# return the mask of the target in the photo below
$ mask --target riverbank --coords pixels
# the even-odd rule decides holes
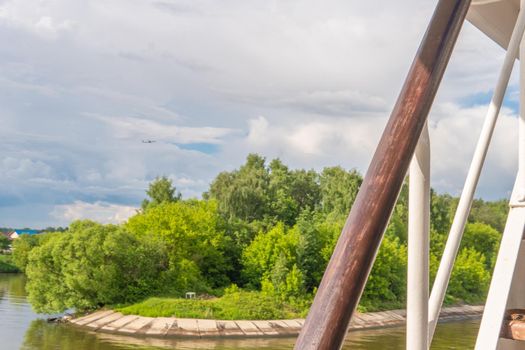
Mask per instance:
[[[241,320],[233,321],[177,318],[171,317],[147,317],[132,315],[127,315],[111,310],[101,310],[88,315],[70,320],[71,324],[94,331],[126,335],[153,337],[191,337],[196,338],[219,337],[278,337],[297,336],[304,323],[304,319],[255,321]],[[400,326],[406,322],[406,310],[392,310],[388,311],[367,313],[357,313],[351,322],[350,331],[374,328]],[[465,306],[449,307],[443,309],[440,316],[440,322],[463,320],[480,318],[483,311],[483,306]]]

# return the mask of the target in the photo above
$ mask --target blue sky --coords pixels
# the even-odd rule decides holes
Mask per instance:
[[[427,0],[385,1],[330,0],[322,2],[307,0],[263,1],[155,0],[42,0],[36,1],[0,0],[0,40],[5,44],[0,49],[0,180],[0,226],[35,227],[66,225],[73,219],[90,218],[106,222],[119,222],[134,213],[143,198],[148,183],[158,175],[168,175],[185,197],[199,197],[217,173],[238,167],[249,152],[258,152],[269,158],[278,157],[293,167],[321,169],[325,166],[338,165],[365,171],[436,2]],[[429,120],[432,143],[432,185],[439,191],[459,195],[504,52],[469,23],[464,26]],[[516,170],[517,78],[513,77],[477,195],[489,199],[508,197]]]

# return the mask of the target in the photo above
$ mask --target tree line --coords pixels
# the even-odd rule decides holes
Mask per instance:
[[[220,296],[239,289],[261,294],[281,305],[306,313],[362,182],[362,176],[355,170],[346,170],[338,166],[325,168],[321,171],[298,169],[291,169],[278,159],[268,161],[258,154],[250,154],[243,165],[236,170],[219,173],[201,199],[183,199],[167,177],[158,178],[150,184],[146,198],[137,214],[121,225],[104,225],[90,221],[74,221],[65,232],[54,232],[33,236],[23,236],[15,241],[13,258],[18,267],[27,273],[29,299],[37,311],[58,312],[72,307],[80,310],[138,301],[150,296],[182,297],[189,290],[203,295]],[[474,303],[482,301],[486,294],[507,212],[506,200],[491,202],[475,200],[447,294],[446,303]],[[406,294],[408,192],[405,183],[395,207],[360,304],[361,311],[404,307]],[[452,196],[431,191],[431,280],[435,276],[458,199]]]

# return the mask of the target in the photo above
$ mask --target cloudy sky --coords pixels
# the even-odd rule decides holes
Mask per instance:
[[[238,167],[249,152],[258,152],[269,158],[278,157],[293,167],[320,169],[325,166],[338,165],[365,171],[437,0],[370,1],[344,0],[222,0],[1,0],[0,5],[0,133],[0,226],[35,227],[62,225],[82,217],[117,223],[132,214],[143,198],[148,182],[159,175],[168,175],[185,197],[199,196],[218,172]],[[458,196],[505,52],[470,24],[465,24],[430,117],[432,145],[433,187]],[[513,77],[477,195],[489,199],[508,197],[516,170],[517,106],[517,78]]]

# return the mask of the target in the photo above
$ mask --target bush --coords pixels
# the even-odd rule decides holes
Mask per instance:
[[[0,273],[15,273],[20,272],[19,268],[18,267],[14,265],[13,260],[11,255],[4,255],[0,254]]]
[[[494,265],[501,238],[502,235],[495,229],[487,224],[479,223],[469,223],[466,227],[462,242],[462,247],[465,247],[474,249],[485,256],[486,268],[490,271]]]
[[[179,280],[195,281],[196,285],[215,287],[221,287],[230,284],[228,273],[232,266],[228,253],[231,248],[231,239],[226,236],[223,224],[217,212],[217,204],[213,201],[190,200],[171,203],[162,203],[149,209],[145,212],[132,217],[125,226],[127,230],[145,239],[160,242],[166,246],[169,259],[170,272]],[[197,268],[191,268],[191,276],[180,276],[187,270],[179,268],[182,261],[186,266],[193,265]],[[184,291],[185,286],[173,285],[173,291]]]
[[[259,233],[248,247],[243,252],[242,260],[243,264],[243,276],[248,285],[253,288],[260,288],[262,279],[271,279],[271,275],[276,273],[274,269],[278,260],[282,266],[277,266],[288,271],[297,260],[297,248],[299,241],[299,236],[297,230],[289,229],[282,223],[278,223],[277,225],[267,232],[263,232]]]
[[[12,245],[13,251],[13,261],[16,266],[24,273],[29,260],[29,254],[33,248],[37,247],[40,243],[40,240],[44,237],[42,234],[36,235],[30,235],[24,234],[19,237],[13,241]]]
[[[406,296],[407,251],[406,246],[399,243],[399,238],[386,235],[383,240],[370,275],[367,282],[360,304],[361,308],[367,311],[371,311],[379,309],[387,309],[403,307]]]
[[[472,248],[463,248],[457,258],[452,274],[448,290],[449,297],[469,303],[476,303],[484,300],[490,283],[490,274],[486,269],[485,265],[486,261],[485,256],[481,253]]]
[[[119,302],[131,302],[150,295],[159,289],[162,279],[162,272],[167,269],[167,260],[164,247],[159,244],[141,240],[114,225],[103,225],[88,221],[73,222],[68,232],[53,236],[31,251],[26,271],[28,278],[27,290],[29,300],[36,311],[49,313],[62,312],[67,309],[74,308],[79,311]]]

